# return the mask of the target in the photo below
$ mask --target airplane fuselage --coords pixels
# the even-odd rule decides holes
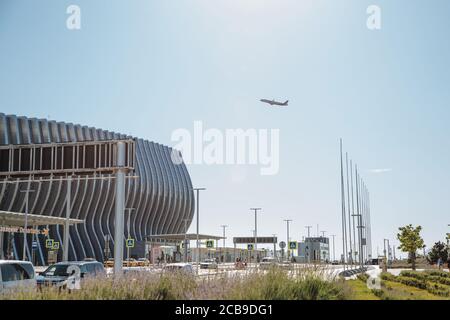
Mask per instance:
[[[263,99],[259,100],[264,103],[267,103],[273,106],[273,105],[282,106],[287,106],[288,104],[288,100],[283,103],[284,102],[280,102],[273,100]]]

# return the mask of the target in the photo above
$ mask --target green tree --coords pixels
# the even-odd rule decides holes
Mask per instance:
[[[447,245],[444,243],[439,241],[435,243],[431,250],[428,254],[427,259],[430,264],[434,264],[437,263],[438,259],[441,258],[443,262],[446,262],[448,258],[448,252]]]
[[[424,247],[424,242],[420,234],[422,227],[420,226],[414,227],[410,224],[399,228],[399,233],[397,234],[397,238],[400,242],[400,246],[397,248],[405,252],[408,252],[411,261],[413,271],[416,269],[416,251]]]

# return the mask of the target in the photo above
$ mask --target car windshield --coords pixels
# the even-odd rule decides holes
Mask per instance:
[[[69,273],[68,275],[67,270],[70,265],[71,264],[55,264],[57,265],[53,265],[46,269],[42,274],[44,276],[69,276]],[[79,268],[81,273],[84,273],[86,270],[84,265],[78,265]]]
[[[46,269],[43,273],[44,276],[68,276],[67,270],[69,266],[70,265],[52,265],[54,266],[50,266],[47,270]]]

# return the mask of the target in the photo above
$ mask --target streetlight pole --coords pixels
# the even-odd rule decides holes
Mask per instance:
[[[225,262],[225,247],[226,231],[226,227],[227,229],[228,225],[221,225],[221,226],[223,229],[223,253],[224,251],[223,256],[223,261],[221,262]]]
[[[290,253],[289,242],[289,222],[291,222],[294,220],[290,219],[286,219],[284,220],[287,224],[287,257],[291,258],[290,257]]]
[[[27,251],[28,247],[27,238],[28,220],[29,202],[29,194],[30,192],[34,192],[36,191],[32,189],[31,190],[29,186],[27,189],[21,190],[19,191],[25,193],[25,216],[24,233],[23,242],[24,240],[23,247],[23,255],[22,260],[25,261],[27,260]]]
[[[196,243],[197,255],[196,259],[197,265],[197,275],[199,272],[200,257],[199,240],[199,192],[207,189],[205,188],[194,188],[192,189],[196,191],[197,201],[197,217],[196,226],[197,232]]]

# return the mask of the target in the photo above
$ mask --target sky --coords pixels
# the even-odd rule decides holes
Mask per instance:
[[[357,165],[370,192],[373,253],[381,252],[384,237],[398,244],[395,236],[399,227],[410,223],[424,227],[422,234],[428,247],[438,240],[444,240],[450,221],[450,126],[450,64],[449,17],[450,3],[446,0],[419,1],[355,0],[336,1],[332,0],[143,0],[115,1],[93,0],[50,1],[1,0],[0,5],[0,112],[76,123],[124,133],[173,146],[172,133],[181,127],[193,131],[194,121],[202,121],[204,128],[231,129],[280,129],[280,171],[274,175],[261,175],[258,165],[187,165],[194,186],[208,188],[201,193],[200,233],[221,234],[220,224],[227,224],[227,245],[232,246],[231,236],[249,236],[254,228],[254,217],[249,207],[262,207],[258,220],[258,236],[277,234],[280,239],[286,239],[286,219],[292,219],[290,237],[299,240],[306,235],[306,225],[313,225],[312,234],[316,234],[316,227],[336,236],[336,257],[342,252],[339,153],[339,137],[344,140],[344,149]],[[369,30],[366,25],[368,5],[378,5],[381,10],[381,30]],[[69,30],[66,26],[68,5],[77,5],[81,10],[81,30]],[[262,98],[290,101],[288,108],[271,108],[258,101]]]

